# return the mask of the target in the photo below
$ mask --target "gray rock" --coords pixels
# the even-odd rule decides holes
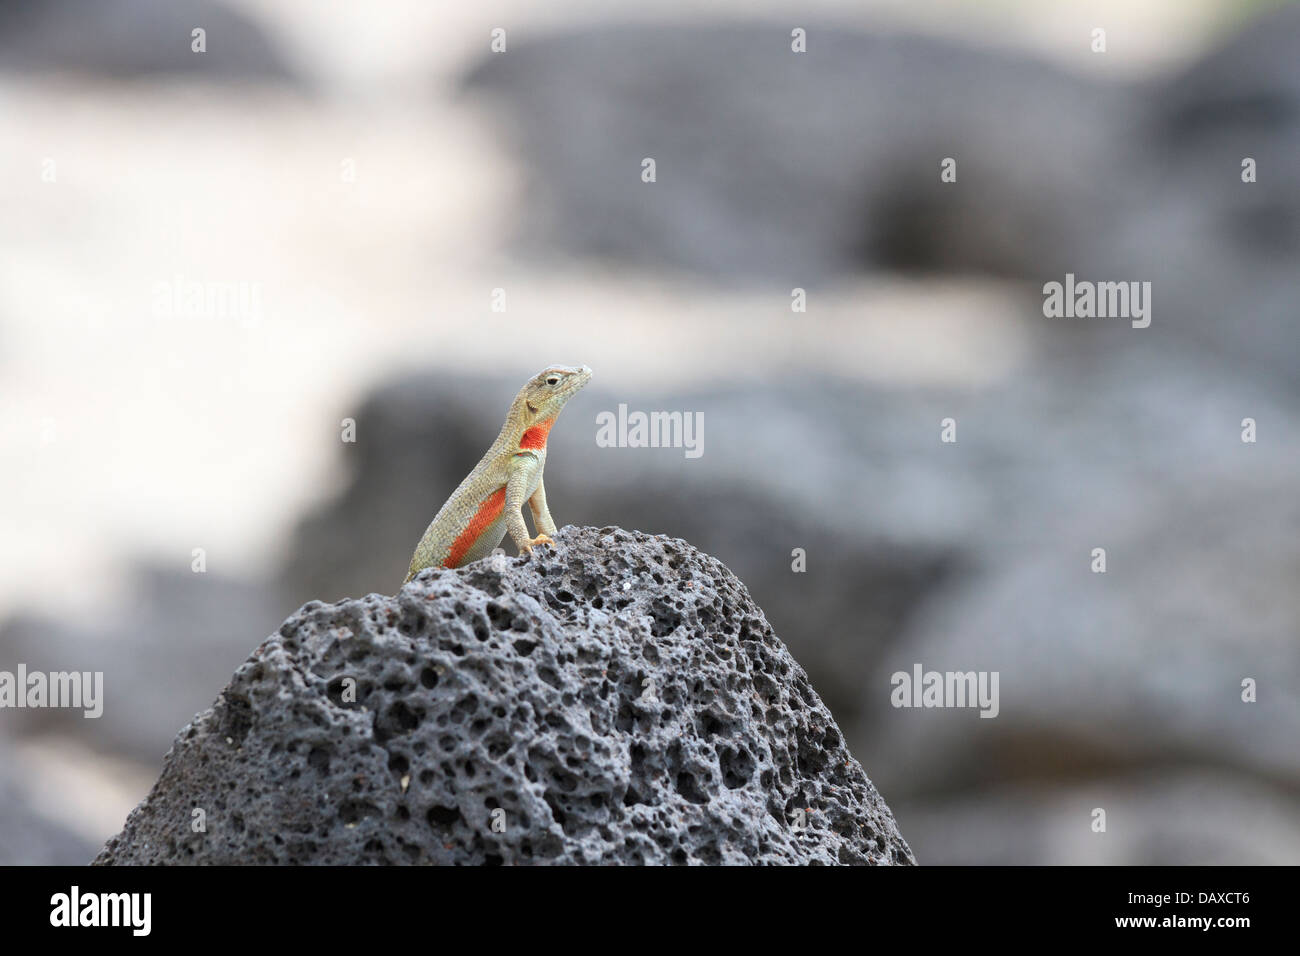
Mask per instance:
[[[976,791],[961,790],[906,806],[894,801],[921,859],[955,865],[1250,866],[1294,866],[1300,859],[1300,815],[1289,792],[1237,774],[1186,768],[1152,767],[1053,783],[1007,783]],[[1092,830],[1094,808],[1106,810],[1106,832]]]
[[[1128,138],[1134,159],[1130,169],[1113,174],[1139,184],[1140,197],[1107,227],[1080,239],[1085,250],[1075,271],[1097,278],[1131,278],[1152,281],[1156,323],[1177,332],[1215,357],[1232,373],[1252,377],[1268,372],[1294,390],[1299,387],[1300,343],[1294,308],[1300,290],[1300,162],[1300,8],[1289,5],[1258,18],[1190,66],[1133,93],[1140,110]],[[1257,162],[1257,181],[1242,182],[1242,161],[1248,156]]]
[[[1232,375],[1268,374],[1295,390],[1300,353],[1293,304],[1300,295],[1300,162],[1300,9],[1288,7],[1262,17],[1186,70],[1144,84],[1105,84],[1066,74],[1021,55],[909,35],[875,35],[808,23],[808,52],[790,53],[788,24],[601,25],[533,39],[484,58],[467,77],[466,86],[503,110],[505,137],[528,183],[517,241],[536,259],[560,254],[679,269],[788,295],[791,287],[825,288],[838,276],[881,268],[989,273],[1026,278],[1025,314],[1041,309],[1043,284],[1073,272],[1081,280],[1151,282],[1154,339],[1211,354]],[[1105,322],[1084,319],[1054,330],[1083,363],[1114,346]],[[947,156],[957,160],[957,182],[941,182],[938,163]],[[1241,160],[1258,160],[1258,182],[1241,182]],[[656,183],[639,179],[644,157],[657,161]]]
[[[808,31],[807,53],[792,53],[789,22],[594,26],[514,43],[505,55],[488,55],[467,78],[468,90],[491,93],[504,106],[512,149],[530,183],[520,241],[531,252],[612,258],[789,288],[874,266],[981,270],[1022,275],[1042,267],[1062,268],[1077,257],[1079,229],[1123,208],[1126,194],[1119,151],[1132,104],[1120,89],[1065,73],[1026,56],[918,36],[862,33],[843,25],[799,21]],[[940,163],[946,156],[958,160],[957,184],[940,182]],[[640,178],[644,157],[657,161],[657,182],[645,185]]]
[[[847,749],[833,719],[741,583],[722,564],[679,540],[622,531],[571,527],[529,559],[494,556],[460,570],[427,570],[392,598],[375,594],[331,605],[307,604],[251,655],[216,701],[177,737],[157,785],[95,861],[100,864],[149,863],[914,863],[885,803]],[[206,833],[191,831],[193,809],[206,811]],[[791,826],[801,808],[809,810],[806,828]],[[348,699],[349,678],[356,681],[356,701]]]
[[[1261,133],[1268,138],[1281,134],[1294,138],[1300,131],[1300,64],[1295,55],[1300,42],[1300,8],[1286,4],[1255,18],[1188,67],[1157,83],[1156,111],[1161,118],[1157,129],[1171,148],[1182,149],[1204,144],[1205,139],[1218,140],[1233,130],[1248,143]],[[1295,174],[1294,162],[1281,171]]]
[[[16,775],[19,765],[12,759],[4,738],[0,736],[0,866],[34,865],[45,866],[82,866],[97,852],[94,844],[57,821],[50,819],[28,795]]]
[[[1294,646],[1300,607],[1294,583],[1300,576],[1300,511],[1292,476],[1191,490],[1164,485],[1164,500],[1136,509],[1119,504],[1064,533],[1055,554],[1042,547],[1024,552],[945,594],[919,613],[863,689],[874,775],[895,795],[987,783],[987,767],[998,765],[1030,779],[1049,778],[1078,766],[1094,772],[1128,767],[1189,765],[1220,768],[1285,787],[1300,785],[1300,708],[1292,689],[1300,684],[1300,655]],[[997,671],[1000,675],[1001,713],[994,719],[978,719],[971,711],[894,709],[889,702],[891,672],[911,670],[915,662],[934,670]],[[1107,548],[1107,573],[1090,570],[1090,550],[1097,545]],[[1242,702],[1242,680],[1256,681],[1258,701]]]
[[[927,842],[916,850],[933,862],[1233,864],[1296,863],[1300,833],[1290,796],[1300,784],[1300,706],[1292,690],[1300,683],[1300,658],[1295,645],[1300,606],[1293,584],[1300,575],[1300,509],[1295,498],[1295,451],[1288,470],[1276,468],[1280,456],[1256,457],[1252,445],[1237,450],[1258,474],[1217,485],[1160,480],[1157,495],[1117,497],[1108,509],[1094,505],[1057,529],[1057,547],[1004,548],[1002,567],[992,561],[918,611],[864,686],[859,726],[845,728],[855,749],[871,754],[873,778],[887,791],[900,820]],[[1001,711],[995,719],[979,719],[971,709],[893,709],[890,675],[920,664],[927,670],[997,671]],[[1112,812],[1109,839],[1090,841],[1085,818],[1092,805]],[[1099,545],[1107,549],[1107,572],[1092,573],[1089,552]],[[1255,680],[1257,701],[1244,702],[1242,681]],[[1220,782],[1214,787],[1192,778],[1199,774]]]
[[[853,725],[863,682],[882,648],[894,640],[906,615],[956,570],[954,535],[943,510],[928,502],[916,477],[934,451],[942,402],[834,383],[794,384],[783,390],[746,386],[631,396],[591,384],[550,432],[547,477],[551,510],[560,523],[610,524],[685,538],[722,560],[740,576],[844,726]],[[357,412],[358,442],[344,446],[350,476],[342,493],[305,518],[297,530],[281,577],[287,605],[398,587],[422,529],[487,447],[518,384],[502,378],[473,378],[440,372],[396,381],[374,392]],[[604,449],[594,446],[595,410],[616,408],[619,401],[633,401],[634,407],[703,410],[706,422],[706,454],[688,461],[680,449]],[[791,572],[791,549],[807,549],[809,573]],[[871,487],[878,505],[843,508],[843,502],[861,499],[861,487]],[[948,507],[962,506],[971,496],[961,491]],[[880,410],[864,422],[862,407]]]
[[[105,605],[98,617],[71,624],[41,615],[22,614],[0,624],[0,668],[13,670],[21,661],[30,671],[103,672],[104,713],[98,719],[85,719],[81,710],[48,708],[6,711],[6,728],[13,734],[59,733],[80,740],[95,750],[128,756],[149,766],[158,766],[178,727],[211,701],[211,692],[249,652],[249,634],[266,633],[284,613],[275,593],[260,584],[233,580],[212,572],[199,574],[146,567],[136,569],[130,594],[122,605]]]
[[[67,71],[125,78],[164,73],[240,79],[287,80],[293,74],[274,45],[251,19],[216,0],[0,0],[0,67],[24,72]],[[192,51],[191,31],[196,28],[206,29],[206,53]]]

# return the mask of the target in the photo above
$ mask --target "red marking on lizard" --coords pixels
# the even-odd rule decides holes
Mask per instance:
[[[519,446],[522,449],[541,449],[545,448],[548,434],[555,421],[554,417],[530,428],[528,428],[522,435]]]
[[[504,507],[506,488],[503,486],[483,501],[475,514],[466,527],[455,539],[443,564],[447,568],[454,568],[458,566],[478,538],[500,515]]]

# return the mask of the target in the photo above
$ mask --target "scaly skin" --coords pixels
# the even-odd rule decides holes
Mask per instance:
[[[551,543],[556,527],[548,509],[543,481],[547,434],[568,399],[591,379],[589,367],[550,366],[524,385],[512,404],[500,434],[477,465],[437,513],[415,550],[405,582],[409,581],[420,571],[429,567],[457,568],[492,553],[508,532],[522,555],[538,544]],[[537,537],[530,539],[521,510],[526,500],[532,510]]]

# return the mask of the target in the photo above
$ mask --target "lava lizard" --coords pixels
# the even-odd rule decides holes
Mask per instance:
[[[551,543],[556,527],[547,506],[543,478],[548,433],[566,402],[591,379],[590,367],[550,366],[524,385],[511,405],[502,430],[487,452],[437,513],[415,549],[404,584],[427,567],[456,568],[486,556],[499,546],[507,530],[522,555],[538,544]],[[521,511],[526,500],[531,508],[538,536],[530,539]]]

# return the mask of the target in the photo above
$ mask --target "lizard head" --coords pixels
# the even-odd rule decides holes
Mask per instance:
[[[520,396],[523,400],[523,409],[528,421],[545,421],[555,418],[569,398],[584,386],[591,378],[591,369],[585,366],[567,366],[553,365],[544,370],[528,382],[521,391]]]

